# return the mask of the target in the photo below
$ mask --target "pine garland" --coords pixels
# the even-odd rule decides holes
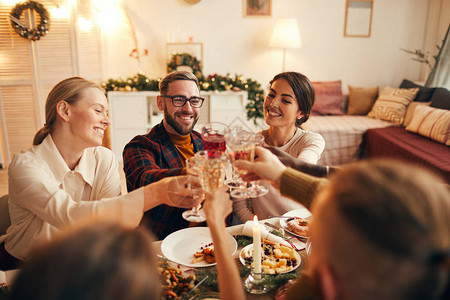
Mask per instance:
[[[254,80],[250,79],[246,79],[241,75],[236,74],[233,78],[228,74],[225,76],[215,74],[205,77],[202,75],[198,77],[201,90],[208,91],[239,91],[243,90],[248,92],[248,103],[246,106],[248,120],[252,120],[256,126],[258,119],[263,118],[263,113],[264,91],[261,87],[261,84]],[[144,73],[140,72],[138,74],[124,80],[120,78],[118,79],[109,79],[101,84],[106,91],[158,91],[159,89],[158,85],[161,79],[148,79]]]

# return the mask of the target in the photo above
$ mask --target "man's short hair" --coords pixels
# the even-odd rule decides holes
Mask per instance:
[[[169,88],[169,84],[175,81],[180,80],[189,80],[195,82],[195,83],[200,91],[200,88],[199,83],[197,78],[193,73],[185,71],[177,71],[168,74],[160,81],[159,86],[160,94],[164,95],[167,94]]]

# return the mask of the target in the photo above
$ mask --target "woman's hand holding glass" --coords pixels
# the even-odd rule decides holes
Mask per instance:
[[[235,127],[236,128],[231,128],[226,132],[225,137],[228,151],[229,151],[233,164],[236,168],[236,161],[241,160],[253,161],[254,157],[256,142],[256,137],[254,133]],[[231,196],[235,198],[250,197],[252,196],[249,188],[247,188],[247,183],[243,182],[243,184],[241,184],[236,188],[231,191]],[[235,168],[238,172],[241,177],[246,174],[246,170]]]
[[[246,175],[244,175],[244,180],[251,180],[266,179],[271,181],[276,184],[287,167],[279,160],[277,156],[267,149],[260,147],[256,147],[255,151],[256,157],[254,162],[244,161],[236,161],[236,167],[247,171]]]

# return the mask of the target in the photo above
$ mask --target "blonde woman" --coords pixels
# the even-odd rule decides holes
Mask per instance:
[[[264,101],[264,120],[269,125],[268,129],[261,132],[264,137],[264,145],[276,147],[303,162],[313,164],[317,163],[324,149],[325,145],[324,140],[320,134],[303,130],[299,127],[308,120],[314,102],[315,94],[313,86],[309,80],[305,75],[295,72],[283,72],[275,76],[270,82],[270,89]],[[284,213],[302,206],[283,196],[266,182],[260,182],[270,191],[267,195],[255,198],[235,200],[233,208],[234,213],[241,222],[251,220],[255,214],[261,219],[282,215]]]
[[[155,184],[148,185],[131,193],[121,196],[120,180],[117,161],[111,151],[101,146],[105,130],[110,124],[108,103],[103,89],[95,83],[79,77],[71,77],[60,82],[50,91],[46,103],[46,125],[36,133],[32,148],[14,156],[9,167],[9,205],[11,224],[6,234],[0,237],[0,270],[16,268],[20,261],[27,259],[30,247],[37,242],[50,239],[54,234],[64,227],[78,222],[85,218],[112,219],[137,227],[144,212],[158,205],[163,204],[189,208],[195,204],[184,186],[185,177],[168,178]]]

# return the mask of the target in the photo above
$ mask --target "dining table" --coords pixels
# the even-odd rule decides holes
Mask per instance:
[[[297,272],[299,276],[301,272],[305,270],[308,266],[309,262],[309,256],[304,248],[299,251],[297,251],[300,256],[301,260],[300,266],[291,272]],[[263,300],[268,299],[275,299],[275,295],[278,288],[270,290],[264,294],[251,294],[246,292],[247,299],[259,299]],[[234,236],[243,234],[244,223],[238,225],[230,226],[226,228],[227,232],[231,235]],[[274,218],[264,219],[259,221],[260,224],[266,226],[265,223],[268,223],[276,227],[280,227],[280,217],[272,217]],[[159,257],[163,257],[163,254],[161,248],[162,241],[155,241],[153,245],[154,245],[154,250]],[[239,255],[243,247],[239,245],[237,250],[234,254],[235,262],[239,267],[242,265],[239,259]],[[201,285],[198,287],[199,291],[206,291],[210,288],[204,285]],[[180,266],[180,269],[183,270],[183,266]],[[269,275],[272,276],[278,276],[276,275]],[[203,299],[201,298],[194,298],[197,299]],[[185,269],[189,269],[186,266]],[[302,241],[306,242],[305,240]]]

